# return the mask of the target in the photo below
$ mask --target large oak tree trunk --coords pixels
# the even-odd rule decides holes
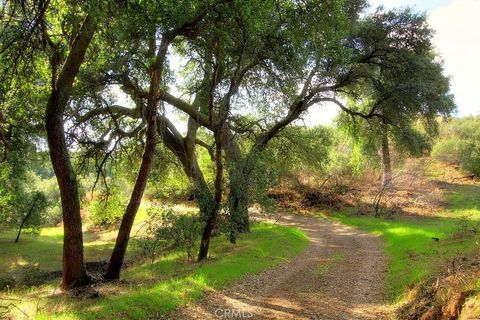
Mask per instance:
[[[232,164],[233,169],[230,173],[230,191],[229,200],[230,222],[230,242],[234,243],[238,233],[249,232],[249,216],[248,209],[250,204],[249,193],[249,188],[253,182],[250,178],[253,171],[256,165],[255,160],[258,154],[264,151],[270,140],[276,136],[281,131],[299,116],[305,106],[303,100],[297,100],[290,108],[290,110],[286,117],[274,125],[266,132],[258,136],[246,157],[242,158],[238,146],[235,142],[231,132],[226,128],[222,134],[226,142],[225,148],[227,156]]]
[[[249,173],[246,169],[247,162],[245,157],[242,156],[239,146],[236,142],[235,138],[231,131],[226,127],[222,132],[222,133],[227,161],[229,162],[229,174],[230,178],[229,185],[228,206],[229,212],[229,238],[231,243],[235,243],[238,234],[248,232],[249,230],[249,216],[248,211],[249,203],[248,190],[250,181],[249,177]]]
[[[207,259],[208,255],[210,240],[216,223],[218,211],[218,207],[214,207],[208,214],[208,217],[207,217],[205,226],[203,230],[198,257],[198,261],[203,261]]]
[[[119,279],[121,268],[123,264],[125,255],[127,249],[131,231],[136,214],[140,205],[147,182],[149,173],[154,159],[155,147],[155,121],[155,116],[150,118],[149,122],[152,122],[147,130],[147,139],[143,155],[141,164],[130,200],[123,216],[119,231],[116,240],[114,249],[112,253],[105,278],[110,280]]]
[[[389,147],[388,134],[388,129],[386,124],[382,124],[381,141],[381,150],[382,172],[382,188],[389,186],[392,182],[392,176],[391,159]]]
[[[67,289],[82,285],[88,283],[86,272],[84,265],[82,225],[80,213],[80,204],[76,177],[70,161],[65,141],[62,114],[56,112],[54,106],[58,105],[58,94],[54,93],[50,99],[47,109],[46,129],[48,138],[49,150],[52,164],[57,180],[59,186],[61,199],[64,231],[63,260],[63,271],[62,288]]]
[[[215,154],[216,174],[214,183],[215,187],[214,204],[212,209],[208,212],[208,216],[206,218],[206,224],[203,231],[200,246],[198,257],[198,261],[202,261],[207,259],[208,255],[210,241],[216,222],[221,203],[222,197],[222,184],[223,174],[222,151],[222,139],[216,131],[215,134],[215,143],[216,149]]]
[[[157,111],[159,96],[160,82],[163,71],[166,54],[173,37],[169,36],[164,36],[159,46],[157,54],[151,57],[156,61],[151,65],[150,76],[150,84],[149,99],[147,107],[147,119],[146,142],[141,164],[131,196],[122,220],[113,251],[110,260],[107,271],[104,277],[109,280],[119,279],[127,248],[133,223],[143,196],[154,159],[156,145],[157,123]],[[153,37],[151,43],[152,52],[155,53],[155,37]]]
[[[238,233],[244,233],[249,232],[249,215],[248,211],[249,203],[248,191],[249,183],[249,178],[243,167],[232,169],[230,175],[230,190],[229,197],[230,227],[229,238],[231,243],[236,243],[236,238]]]
[[[212,194],[200,168],[196,154],[196,138],[199,125],[193,118],[189,118],[188,123],[188,129],[187,134],[183,142],[185,153],[184,171],[189,178],[193,186],[193,193],[200,210],[200,216],[202,220],[207,221],[210,214],[215,207],[214,201],[215,203],[214,197]]]
[[[141,164],[131,196],[123,217],[110,260],[107,272],[104,277],[109,280],[119,279],[122,266],[130,237],[131,230],[144,193],[155,154],[157,123],[157,115],[156,115],[158,100],[159,79],[158,74],[158,70],[154,70],[151,75],[151,80],[150,99],[148,108],[146,138],[146,141]]]
[[[84,266],[82,224],[80,213],[80,205],[76,175],[71,164],[65,139],[63,115],[69,99],[74,80],[84,59],[85,53],[90,43],[97,26],[96,18],[89,14],[86,18],[79,33],[73,43],[68,56],[57,79],[53,71],[52,90],[46,109],[46,131],[51,161],[60,191],[64,231],[63,262],[62,289],[68,289],[86,284],[89,280]],[[58,59],[55,58],[52,66],[55,71],[58,66]]]

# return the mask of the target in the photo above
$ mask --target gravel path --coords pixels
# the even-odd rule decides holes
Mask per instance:
[[[168,317],[171,319],[332,319],[388,319],[388,313],[384,305],[384,286],[387,267],[381,239],[375,236],[363,233],[355,229],[312,217],[284,216],[278,223],[299,228],[305,231],[311,243],[304,253],[285,263],[256,275],[249,276],[221,291],[211,291],[199,302],[181,309]]]

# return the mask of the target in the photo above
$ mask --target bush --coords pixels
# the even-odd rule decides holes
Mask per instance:
[[[174,199],[187,199],[191,193],[190,182],[186,175],[184,173],[181,165],[173,154],[169,151],[165,150],[165,152],[158,152],[153,166],[149,178],[150,183],[149,184],[146,191],[146,196],[152,198],[158,198],[171,200]]]
[[[47,178],[43,178],[33,173],[31,173],[29,178],[36,187],[44,193],[48,201],[48,205],[45,211],[45,224],[50,226],[54,226],[62,222],[62,215],[60,195],[57,182],[56,177],[54,176]]]
[[[434,146],[432,150],[432,156],[438,160],[445,162],[459,164],[461,159],[464,152],[461,139],[456,138],[441,138]]]
[[[110,190],[110,194],[103,193],[97,198],[91,202],[89,206],[90,218],[95,225],[110,226],[115,224],[120,221],[120,220],[123,215],[127,200],[123,196],[120,191],[115,188]]]
[[[146,228],[142,237],[137,239],[137,243],[143,256],[148,256],[153,263],[159,251],[163,250],[176,249],[183,251],[187,254],[188,259],[193,259],[197,248],[200,242],[200,236],[204,226],[196,216],[182,215],[176,214],[171,208],[150,208],[148,211],[149,218],[145,223]]]
[[[41,227],[47,222],[47,212],[52,205],[47,191],[40,182],[44,181],[32,171],[25,171],[21,173],[17,173],[11,168],[5,167],[0,168],[0,224],[17,229],[22,225],[22,232],[38,235]]]
[[[466,117],[452,120],[442,124],[440,132],[440,137],[434,146],[432,152],[433,157],[441,161],[458,164],[461,169],[472,173],[480,177],[480,117]]]
[[[461,164],[460,164],[462,169],[473,173],[478,176],[480,176],[480,143],[478,144],[470,144],[465,147],[461,160],[460,159]]]
[[[59,202],[52,206],[47,209],[45,215],[46,225],[51,226],[56,226],[61,223],[63,219],[62,216],[62,212],[60,200]]]

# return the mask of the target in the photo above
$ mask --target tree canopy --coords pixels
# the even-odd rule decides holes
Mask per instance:
[[[18,180],[25,180],[27,153],[48,151],[61,196],[64,232],[64,269],[63,287],[67,289],[88,283],[89,279],[84,268],[81,206],[83,177],[94,174],[92,190],[105,187],[107,202],[116,168],[129,163],[129,181],[132,186],[128,202],[117,201],[115,208],[124,206],[120,228],[105,278],[118,280],[134,221],[151,174],[168,171],[165,162],[155,160],[155,155],[167,160],[166,152],[181,167],[196,200],[203,229],[198,260],[207,260],[210,239],[219,223],[220,215],[227,211],[225,232],[234,243],[238,234],[249,230],[249,207],[267,187],[264,176],[274,174],[264,168],[269,163],[282,160],[282,148],[298,148],[299,156],[290,160],[299,163],[307,158],[320,167],[326,162],[330,140],[328,130],[301,128],[293,125],[314,105],[336,104],[342,112],[339,121],[354,126],[366,137],[383,137],[375,144],[382,147],[383,164],[387,166],[389,138],[412,149],[419,145],[419,122],[427,134],[435,134],[437,117],[450,115],[454,108],[449,82],[431,44],[432,33],[425,16],[407,9],[366,13],[367,2],[360,0],[317,1],[264,0],[100,1],[35,1],[21,0],[2,3],[0,26],[0,135],[3,157],[0,179],[12,187],[0,187],[0,204],[12,203],[17,194],[26,194]]]

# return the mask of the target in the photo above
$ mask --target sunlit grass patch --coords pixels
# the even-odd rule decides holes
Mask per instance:
[[[294,228],[261,223],[253,225],[250,233],[240,237],[237,245],[231,245],[225,235],[212,239],[210,260],[200,264],[186,260],[184,253],[174,252],[159,258],[152,264],[148,263],[128,269],[124,272],[122,282],[100,286],[98,289],[101,295],[100,299],[81,301],[60,296],[35,294],[37,288],[33,289],[32,299],[26,300],[20,298],[25,295],[24,291],[12,292],[12,297],[22,299],[19,306],[24,310],[28,310],[32,317],[40,319],[115,319],[119,318],[140,319],[150,319],[164,314],[200,297],[207,290],[215,290],[250,273],[255,273],[278,264],[302,252],[308,244],[308,239],[302,231]],[[44,291],[52,290],[51,286],[42,286]]]
[[[475,227],[480,219],[480,187],[472,184],[450,184],[444,194],[447,203],[447,208],[437,213],[435,217],[420,217],[397,216],[390,220],[380,219],[368,216],[353,215],[353,211],[347,210],[338,214],[332,214],[329,218],[361,229],[373,233],[382,235],[386,243],[386,252],[390,258],[390,266],[387,281],[387,295],[392,302],[401,299],[407,288],[411,285],[426,279],[437,272],[454,258],[460,255],[469,254],[479,250],[478,242],[480,235],[472,232],[470,227]],[[324,212],[319,214],[325,216]]]

